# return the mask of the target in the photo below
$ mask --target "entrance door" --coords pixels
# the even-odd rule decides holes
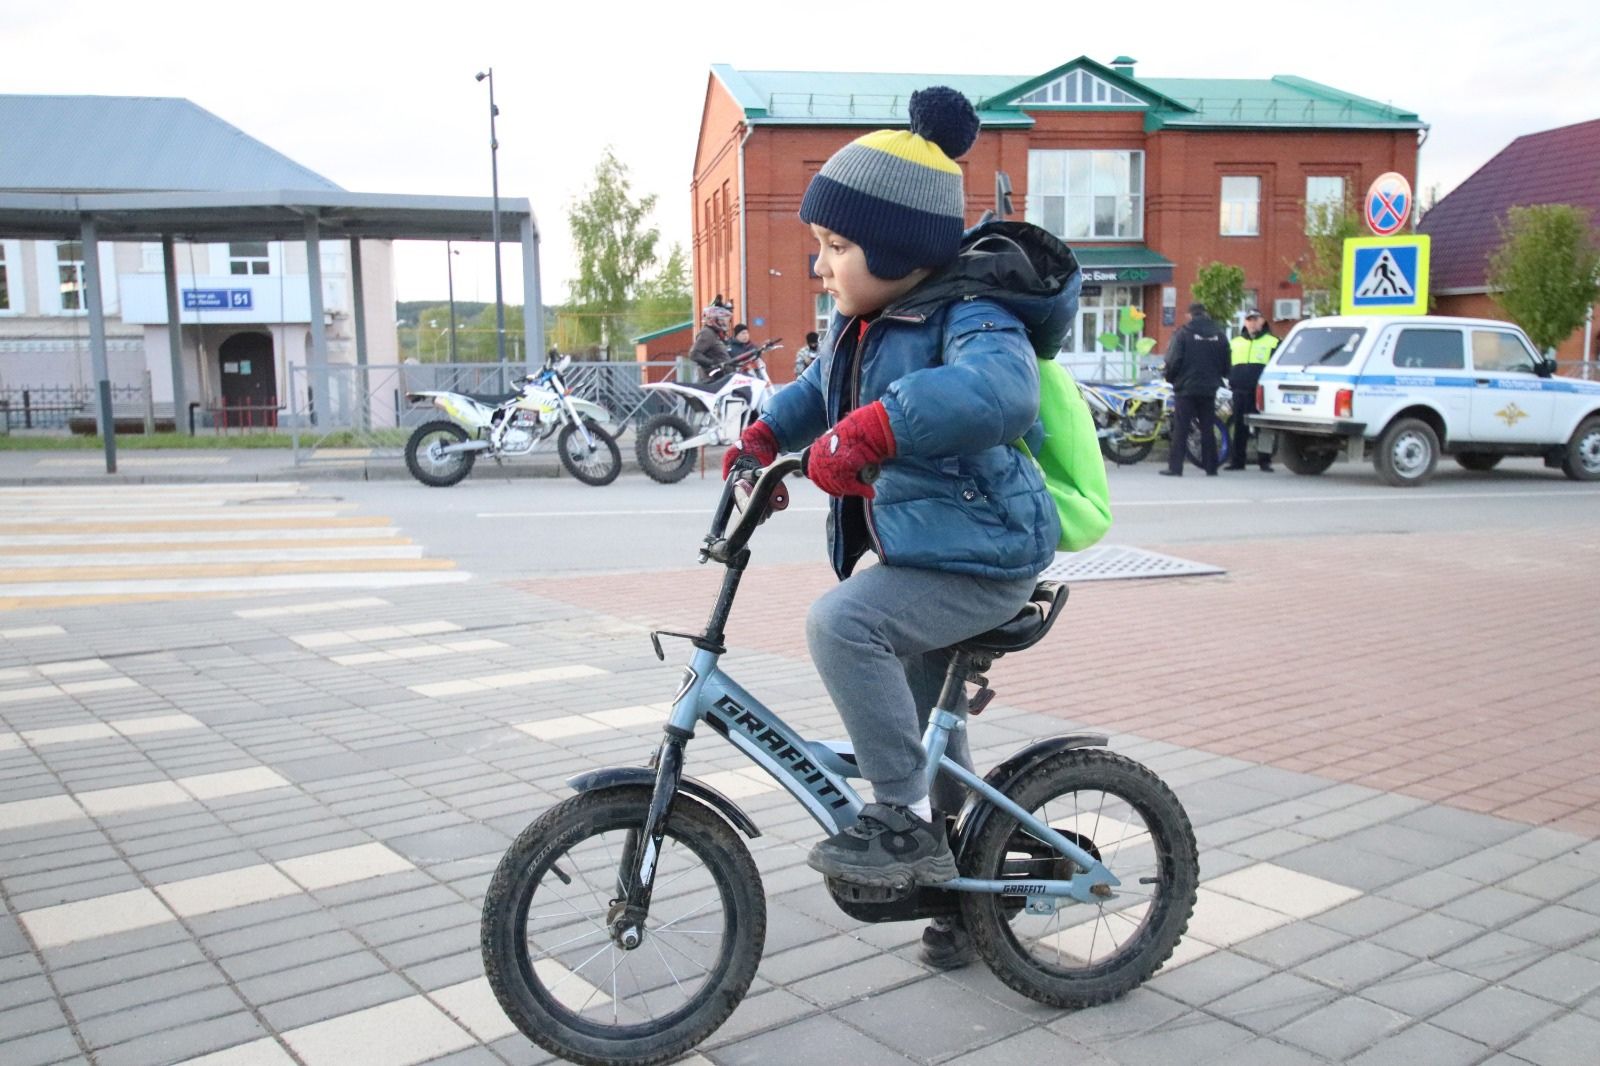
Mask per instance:
[[[221,388],[223,408],[219,424],[232,427],[275,427],[277,423],[277,399],[274,354],[271,336],[263,333],[237,333],[224,340],[219,350]]]
[[[1081,296],[1078,319],[1064,344],[1069,356],[1062,356],[1079,379],[1098,380],[1132,380],[1135,375],[1134,356],[1118,354],[1116,347],[1102,343],[1102,334],[1116,333],[1123,308],[1140,305],[1140,288],[1132,285],[1085,285]]]

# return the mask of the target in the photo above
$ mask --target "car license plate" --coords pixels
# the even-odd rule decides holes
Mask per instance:
[[[1316,394],[1308,392],[1293,392],[1285,391],[1280,394],[1281,401],[1290,405],[1313,405],[1316,401]]]

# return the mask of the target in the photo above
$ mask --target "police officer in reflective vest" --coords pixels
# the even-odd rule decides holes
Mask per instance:
[[[1266,325],[1261,311],[1253,308],[1246,312],[1244,330],[1230,341],[1231,359],[1229,386],[1232,392],[1231,442],[1229,470],[1244,470],[1246,466],[1246,449],[1249,443],[1250,429],[1247,418],[1258,411],[1256,404],[1256,389],[1264,367],[1279,341]],[[1273,470],[1270,453],[1257,452],[1257,460],[1262,471],[1269,472]]]

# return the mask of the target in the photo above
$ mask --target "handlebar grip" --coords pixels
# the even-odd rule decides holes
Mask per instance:
[[[876,463],[868,463],[861,468],[857,475],[857,480],[863,485],[871,485],[878,479],[881,473],[881,465]],[[799,471],[802,477],[809,478],[809,459],[812,448],[808,446],[799,453]]]

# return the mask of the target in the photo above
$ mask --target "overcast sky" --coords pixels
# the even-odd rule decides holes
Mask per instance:
[[[1036,75],[1084,53],[1103,62],[1127,53],[1149,77],[1261,77],[1292,73],[1414,111],[1432,128],[1420,158],[1419,193],[1436,184],[1444,194],[1519,134],[1600,117],[1600,23],[1584,1],[1319,4],[1212,2],[980,4],[950,0],[720,3],[391,1],[385,4],[282,0],[267,4],[157,0],[7,0],[0,18],[0,92],[184,96],[350,191],[476,195],[490,193],[487,91],[473,73],[493,65],[499,116],[501,193],[531,200],[543,234],[542,271],[546,303],[564,301],[574,269],[566,216],[607,143],[630,169],[637,194],[656,194],[663,249],[690,236],[689,180],[710,65],[723,62],[742,69],[858,70]],[[398,299],[445,298],[444,246],[413,243],[396,251]],[[492,258],[471,246],[457,259],[457,298],[493,299]],[[520,302],[519,256],[505,254],[508,301]]]

